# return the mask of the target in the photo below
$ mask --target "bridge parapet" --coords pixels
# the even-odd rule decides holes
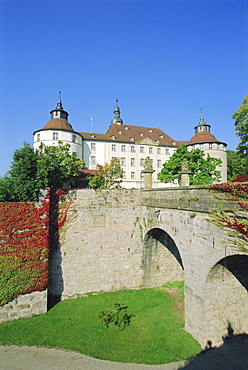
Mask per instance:
[[[179,187],[164,189],[142,189],[142,194],[141,201],[144,206],[161,208],[174,209],[207,213],[210,213],[214,210],[239,210],[240,206],[228,199],[224,193],[215,193],[207,188],[195,187]]]

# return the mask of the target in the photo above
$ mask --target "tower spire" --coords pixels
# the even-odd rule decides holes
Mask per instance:
[[[123,124],[123,121],[120,117],[120,109],[118,105],[118,98],[116,98],[116,105],[114,109],[114,118],[112,119],[111,124],[115,123],[119,125]]]
[[[67,112],[63,109],[61,97],[61,91],[59,91],[58,94],[58,99],[57,104],[55,109],[54,109],[50,112],[51,116],[51,119],[56,118],[61,118],[67,120],[68,120],[68,116],[69,116],[68,112]]]
[[[195,126],[195,133],[202,132],[206,132],[204,131],[210,132],[210,127],[212,127],[208,124],[206,122],[204,119],[203,113],[203,109],[201,106],[200,120],[197,126]]]
[[[58,100],[57,104],[56,109],[60,109],[63,110],[61,98],[61,91],[59,91],[58,94]]]

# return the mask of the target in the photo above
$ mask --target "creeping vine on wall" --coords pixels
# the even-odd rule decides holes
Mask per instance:
[[[230,201],[239,205],[242,212],[242,214],[239,212],[232,209],[228,212],[222,211],[217,211],[213,212],[210,222],[216,225],[221,227],[229,232],[229,237],[232,237],[229,241],[233,247],[237,248],[240,252],[248,253],[248,187],[248,182],[244,183],[230,183],[217,184],[210,186],[210,189],[216,191],[224,193],[228,199]]]
[[[69,191],[61,190],[48,189],[41,205],[36,206],[34,203],[0,203],[0,284],[1,288],[0,293],[0,306],[15,298],[19,295],[29,293],[35,291],[42,291],[47,288],[48,280],[48,269],[49,249],[52,250],[57,244],[53,243],[59,238],[59,230],[64,226],[67,219],[67,214],[72,200],[62,202],[59,206],[59,199]]]

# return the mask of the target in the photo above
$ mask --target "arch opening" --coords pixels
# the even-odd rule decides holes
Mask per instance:
[[[144,275],[143,280],[143,285],[146,287],[152,287],[161,286],[168,282],[180,281],[184,280],[184,271],[182,259],[179,251],[175,243],[171,237],[163,230],[159,228],[155,228],[148,231],[145,237],[144,241],[143,264]]]
[[[248,255],[237,255],[239,254],[230,256],[224,258],[214,265],[207,276],[205,295],[205,308],[206,328],[208,328],[208,339],[214,345],[222,343],[224,339],[228,334],[231,328],[233,333],[236,334],[248,333]]]

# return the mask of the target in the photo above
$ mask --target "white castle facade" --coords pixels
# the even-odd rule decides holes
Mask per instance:
[[[205,122],[202,113],[199,122],[195,129],[195,135],[188,141],[177,141],[173,139],[164,132],[157,128],[128,125],[124,124],[120,116],[120,110],[117,99],[114,111],[114,116],[108,129],[105,134],[82,132],[75,132],[68,120],[69,114],[63,109],[60,95],[58,101],[56,108],[50,112],[51,118],[44,127],[34,132],[34,148],[38,149],[41,143],[47,146],[56,145],[60,142],[70,144],[70,148],[71,152],[75,152],[79,158],[84,160],[88,169],[94,170],[97,164],[109,163],[113,157],[119,157],[123,172],[123,177],[122,186],[126,188],[142,188],[144,184],[143,174],[145,158],[149,156],[152,161],[154,173],[153,172],[152,183],[153,188],[166,187],[172,185],[161,183],[157,178],[158,173],[162,170],[164,164],[176,150],[180,146],[184,144],[191,150],[199,148],[211,156],[222,160],[222,165],[217,169],[221,171],[221,182],[227,182],[227,172],[226,143],[217,140],[210,132],[210,125]]]

